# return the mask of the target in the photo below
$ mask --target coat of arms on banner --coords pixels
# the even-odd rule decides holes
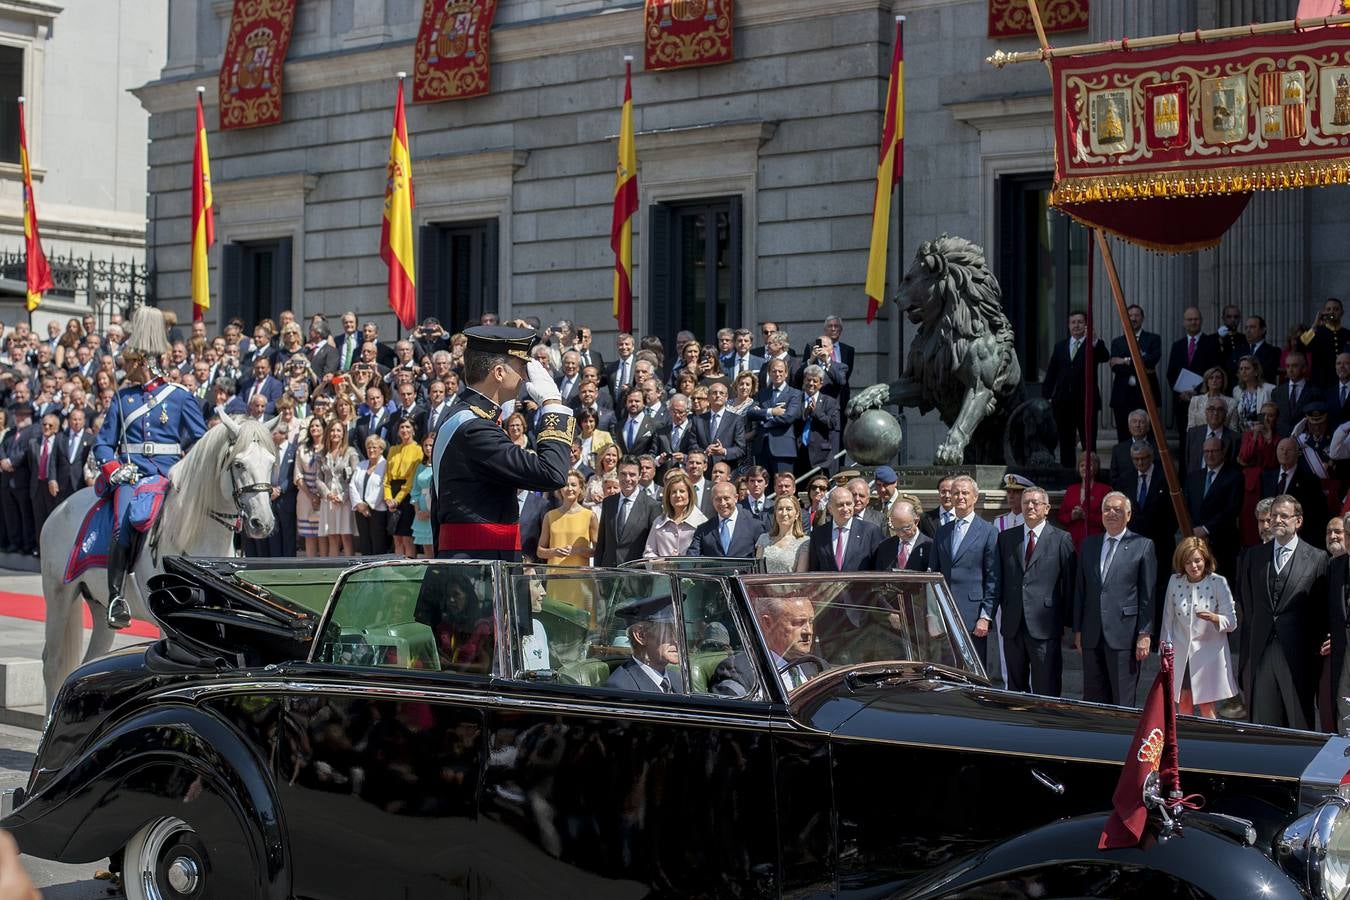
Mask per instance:
[[[466,98],[489,93],[489,68],[490,34],[498,0],[425,0],[422,20],[414,50],[413,101],[420,102]]]
[[[233,10],[219,77],[220,128],[227,129],[273,124],[281,120],[283,65],[291,37],[295,13],[293,0],[236,0]]]
[[[1145,145],[1151,150],[1169,150],[1187,146],[1190,140],[1190,123],[1189,94],[1186,82],[1170,82],[1166,83],[1146,85],[1144,89],[1145,103]]]
[[[1201,104],[1202,132],[1206,143],[1213,145],[1236,143],[1245,139],[1249,132],[1247,88],[1245,76],[1232,76],[1228,77],[1203,79],[1201,83]]]
[[[1124,90],[1093,91],[1089,96],[1091,115],[1090,146],[1095,154],[1120,154],[1132,150],[1134,143],[1134,132],[1129,93]]]
[[[1350,134],[1350,67],[1327,67],[1320,71],[1319,116],[1321,131],[1325,134]]]
[[[1306,133],[1306,95],[1303,71],[1269,71],[1260,74],[1260,121],[1261,137],[1266,140],[1279,140],[1300,137]]]

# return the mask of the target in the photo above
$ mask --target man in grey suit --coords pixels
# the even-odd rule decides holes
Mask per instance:
[[[614,616],[630,621],[626,630],[633,656],[613,671],[605,683],[606,687],[630,691],[660,693],[685,693],[681,676],[678,637],[671,596],[638,598],[627,602],[614,610]]]
[[[982,660],[986,657],[987,636],[999,603],[1000,589],[1000,575],[997,552],[997,529],[976,515],[974,509],[979,489],[971,477],[962,474],[952,480],[951,488],[953,520],[937,530],[930,562],[931,570],[940,572],[945,578],[967,629]]]
[[[696,529],[685,555],[699,557],[754,558],[756,539],[764,532],[764,525],[737,504],[737,491],[735,485],[727,480],[713,485],[713,502],[715,515]]]
[[[1156,576],[1156,562],[1151,540],[1126,529],[1131,516],[1131,501],[1121,492],[1111,492],[1102,501],[1102,519],[1106,534],[1088,535],[1082,546],[1076,581],[1073,617],[1076,648],[1083,654],[1084,700],[1127,706],[1135,706],[1140,663],[1150,653]]]
[[[652,525],[661,512],[661,505],[640,488],[640,465],[638,460],[626,455],[618,466],[620,492],[603,500],[596,543],[595,562],[597,566],[612,567],[641,557]]]
[[[1244,629],[1242,683],[1252,722],[1305,729],[1318,727],[1313,711],[1321,668],[1320,646],[1328,632],[1327,597],[1328,555],[1297,536],[1304,510],[1293,495],[1281,494],[1272,503],[1269,522],[1275,539],[1269,544],[1252,548],[1245,556],[1236,591],[1241,604],[1238,614]]]
[[[1002,637],[1007,669],[1008,689],[1059,697],[1062,692],[1062,664],[1061,639],[1064,626],[1070,619],[1076,574],[1076,553],[1070,535],[1048,523],[1049,499],[1044,488],[1032,487],[1024,490],[1022,503],[1024,523],[1000,533],[998,541],[1002,591],[1000,599]]]
[[[1223,398],[1213,397],[1207,401],[1205,409],[1206,424],[1192,427],[1186,430],[1186,472],[1196,472],[1206,467],[1203,451],[1204,441],[1214,438],[1221,441],[1225,460],[1231,463],[1235,463],[1242,436],[1226,426],[1225,421],[1228,415],[1227,403]]]

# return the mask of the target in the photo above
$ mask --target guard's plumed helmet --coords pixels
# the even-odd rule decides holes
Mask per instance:
[[[157,359],[169,351],[165,322],[162,312],[157,308],[143,305],[133,312],[123,348],[139,352],[152,359]]]

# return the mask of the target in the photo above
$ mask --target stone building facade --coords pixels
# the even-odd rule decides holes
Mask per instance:
[[[902,236],[893,236],[892,272],[899,272],[918,240],[949,231],[982,242],[1002,282],[1028,379],[1037,382],[1069,308],[1086,303],[1086,232],[1044,206],[1052,169],[1050,85],[1044,67],[1031,64],[996,70],[983,61],[995,49],[1031,49],[1035,40],[990,41],[984,0],[737,0],[734,63],[702,69],[642,72],[642,4],[633,0],[501,0],[493,36],[492,93],[469,101],[409,105],[420,312],[457,327],[482,312],[568,318],[594,326],[601,351],[612,351],[610,218],[624,54],[631,54],[641,196],[634,237],[635,330],[669,338],[681,327],[709,337],[720,325],[753,327],[768,318],[787,328],[798,348],[817,335],[827,313],[845,318],[844,339],[859,350],[854,385],[896,375],[903,329],[893,305],[868,327],[863,290],[877,154],[895,14],[906,14],[906,128]],[[286,65],[284,121],[274,127],[219,133],[213,99],[231,4],[222,0],[169,0],[168,63],[160,77],[135,91],[150,116],[150,186],[157,296],[162,304],[188,312],[190,178],[196,85],[205,84],[219,244],[212,254],[213,316],[356,311],[394,334],[378,244],[396,72],[410,69],[422,0],[298,0],[296,32]],[[1258,196],[1220,249],[1171,259],[1121,248],[1116,252],[1126,291],[1170,343],[1186,305],[1199,304],[1211,328],[1225,302],[1267,316],[1273,341],[1346,283],[1344,189]],[[1063,44],[1293,17],[1294,0],[1092,0],[1090,31],[1056,37]],[[910,411],[907,453],[915,462],[930,459],[943,427]],[[1103,337],[1119,334],[1103,284],[1092,299]]]

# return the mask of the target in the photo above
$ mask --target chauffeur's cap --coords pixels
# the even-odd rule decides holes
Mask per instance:
[[[675,620],[670,596],[651,596],[628,600],[615,607],[613,615],[632,624],[642,621],[647,621],[666,624],[673,624]]]
[[[479,325],[464,329],[464,334],[467,339],[466,350],[496,355],[497,354],[511,356],[528,362],[530,349],[538,342],[538,337],[534,330],[503,326],[483,326]]]

